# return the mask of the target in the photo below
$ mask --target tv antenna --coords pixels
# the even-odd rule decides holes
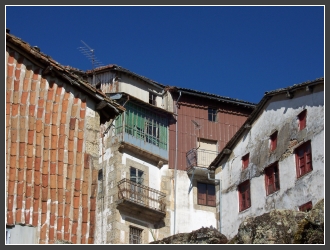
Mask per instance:
[[[78,47],[78,48],[82,53],[83,54],[90,60],[91,60],[92,64],[93,80],[93,81],[92,85],[95,86],[95,67],[99,67],[103,66],[101,62],[97,59],[96,58],[94,53],[94,49],[93,49],[89,46],[82,40],[81,41],[84,45],[84,47]]]

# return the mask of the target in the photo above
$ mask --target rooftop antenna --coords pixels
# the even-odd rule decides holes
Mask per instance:
[[[84,47],[78,47],[78,48],[82,53],[83,54],[90,60],[91,60],[92,64],[93,80],[92,85],[95,86],[95,67],[101,67],[102,65],[102,63],[97,59],[96,58],[94,54],[94,49],[93,49],[89,46],[82,40],[81,41],[84,45]]]

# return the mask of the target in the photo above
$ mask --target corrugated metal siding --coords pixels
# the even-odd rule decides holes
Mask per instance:
[[[178,115],[178,161],[177,170],[186,170],[186,154],[189,150],[198,146],[198,137],[211,140],[218,140],[218,151],[220,152],[226,144],[234,135],[247,118],[252,109],[239,108],[229,104],[224,104],[216,101],[195,97],[182,96],[179,102]],[[170,125],[169,140],[170,149],[169,152],[169,169],[175,169],[176,131],[176,127],[175,123]],[[218,122],[212,122],[208,121],[208,106],[220,109],[218,116]],[[193,124],[192,119],[200,125],[199,129]]]

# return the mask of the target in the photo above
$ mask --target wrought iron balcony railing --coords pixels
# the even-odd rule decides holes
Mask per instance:
[[[136,183],[125,178],[118,182],[118,200],[127,200],[136,204],[155,210],[165,213],[166,206],[165,201],[165,197],[166,197],[165,193],[156,190],[144,185]]]
[[[194,148],[190,150],[186,153],[187,167],[186,171],[187,170],[188,171],[195,167],[206,168],[208,168],[211,163],[215,158],[218,154],[218,152],[214,151],[206,150],[198,148]]]

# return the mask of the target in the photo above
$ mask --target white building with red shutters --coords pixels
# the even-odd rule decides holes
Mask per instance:
[[[324,79],[320,78],[315,80],[298,84],[266,93],[248,119],[211,164],[209,168],[215,170],[216,178],[220,180],[221,191],[218,196],[220,201],[220,218],[219,223],[220,231],[230,239],[237,234],[239,225],[245,218],[258,216],[275,209],[308,210],[324,197]]]

